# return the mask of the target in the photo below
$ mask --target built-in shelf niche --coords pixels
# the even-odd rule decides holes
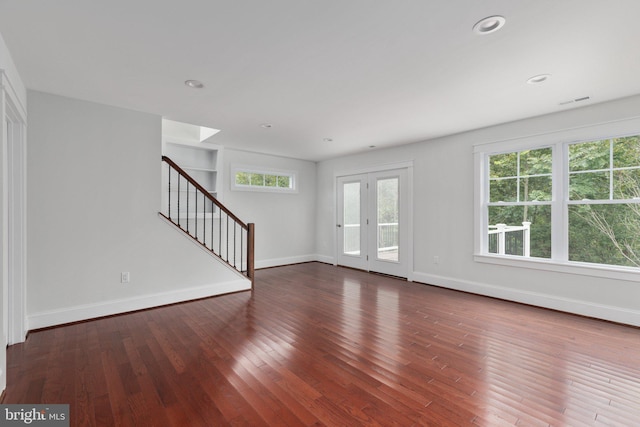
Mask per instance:
[[[222,175],[221,171],[223,147],[209,143],[187,142],[165,139],[163,146],[163,154],[172,160],[201,185],[214,197],[221,201]],[[166,195],[176,201],[178,190],[181,194],[180,215],[189,218],[195,217],[196,199],[195,187],[186,185],[186,181],[182,181],[179,190],[177,182],[173,181],[171,187],[171,196]],[[218,209],[200,195],[197,200],[199,218],[202,213],[202,203],[205,204],[206,217],[210,217],[212,212],[218,216]],[[187,211],[185,192],[189,192],[189,207]],[[164,207],[168,204],[168,199],[164,201]],[[167,181],[166,175],[163,179]]]

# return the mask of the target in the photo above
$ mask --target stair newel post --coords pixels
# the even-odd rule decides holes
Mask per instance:
[[[251,282],[252,291],[254,287],[254,247],[255,231],[255,227],[254,223],[248,223],[247,234],[247,275]]]

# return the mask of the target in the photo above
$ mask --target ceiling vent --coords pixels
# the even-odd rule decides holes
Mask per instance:
[[[580,102],[585,101],[590,99],[589,95],[584,97],[578,98],[575,99],[562,102],[561,102],[558,104],[563,106],[577,102]]]

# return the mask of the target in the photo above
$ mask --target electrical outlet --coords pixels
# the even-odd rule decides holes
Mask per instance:
[[[434,256],[433,259],[433,263],[437,265],[438,263],[439,265],[439,256]]]
[[[130,281],[130,273],[128,272],[122,272],[121,275],[121,283],[129,283]]]

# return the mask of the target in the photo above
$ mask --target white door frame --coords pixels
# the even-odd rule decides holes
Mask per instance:
[[[3,306],[2,331],[7,345],[24,342],[27,330],[26,313],[26,177],[26,114],[19,104],[12,96],[11,87],[5,76],[0,76],[2,80],[2,91],[0,112],[2,137],[2,233],[2,278]]]
[[[334,220],[338,220],[338,178],[355,175],[368,174],[382,172],[397,169],[407,169],[407,184],[406,188],[407,196],[407,217],[406,221],[407,233],[407,246],[406,250],[407,272],[407,280],[412,282],[414,276],[413,269],[414,265],[413,256],[414,249],[413,230],[413,161],[406,161],[402,162],[374,165],[368,167],[356,169],[341,170],[334,173],[333,186],[334,184],[334,204],[333,208],[334,214]],[[338,227],[335,227],[334,240],[334,265],[338,265],[339,245],[338,237],[339,233]]]

